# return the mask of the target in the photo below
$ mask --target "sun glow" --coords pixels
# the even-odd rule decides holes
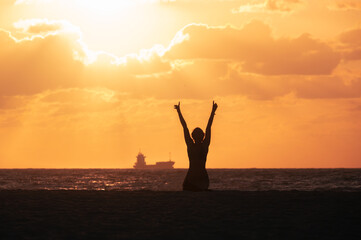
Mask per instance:
[[[105,52],[119,57],[123,57],[130,54],[138,54],[143,49],[149,49],[160,44],[167,48],[177,31],[187,23],[180,23],[177,17],[177,11],[173,11],[173,4],[174,0],[17,0],[14,4],[15,8],[27,13],[15,17],[7,24],[11,25],[15,22],[27,22],[34,19],[47,19],[50,21],[65,21],[78,28],[81,33],[83,42],[92,50],[96,52]],[[63,28],[51,32],[51,34],[64,30]],[[167,24],[163,24],[165,19],[167,19]]]
[[[138,4],[138,1],[120,0],[102,0],[104,1],[96,0],[76,0],[76,5],[83,9],[85,9],[88,11],[96,12],[98,14],[112,14],[120,11],[124,11]]]
[[[80,7],[89,11],[92,11],[98,14],[111,14],[116,13],[123,12],[140,5],[158,3],[163,1],[160,0],[76,0],[76,5]]]

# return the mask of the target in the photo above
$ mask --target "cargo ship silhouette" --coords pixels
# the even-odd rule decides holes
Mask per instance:
[[[137,156],[136,155],[137,160],[133,167],[136,169],[174,169],[173,164],[174,166],[175,162],[170,160],[169,161],[157,162],[153,165],[147,165],[145,160],[146,156],[143,153],[139,152]]]

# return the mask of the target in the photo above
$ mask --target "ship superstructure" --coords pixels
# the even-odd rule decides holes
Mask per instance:
[[[147,165],[146,161],[145,160],[146,156],[142,153],[140,151],[136,157],[137,160],[133,167],[136,169],[171,169],[175,168],[172,166],[176,163],[174,161],[168,160],[170,161],[157,162],[153,165]]]

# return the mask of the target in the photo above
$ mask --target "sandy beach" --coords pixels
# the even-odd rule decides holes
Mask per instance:
[[[0,225],[1,239],[237,239],[361,239],[360,227],[361,223],[361,192],[279,192],[275,191],[261,192],[221,191],[193,193],[187,192],[163,192],[141,191],[130,192],[108,191],[0,191]]]

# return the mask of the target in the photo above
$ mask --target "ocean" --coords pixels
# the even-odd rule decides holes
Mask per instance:
[[[149,190],[150,191],[182,191],[182,183],[188,169],[158,170],[112,169],[0,169],[0,190],[104,190],[127,191]],[[258,191],[342,191],[361,192],[361,169],[207,169],[210,180],[210,189],[217,190]]]

